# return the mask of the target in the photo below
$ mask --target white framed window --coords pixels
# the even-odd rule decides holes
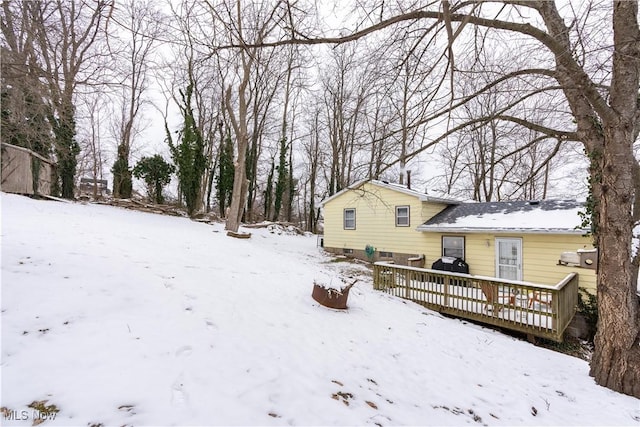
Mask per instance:
[[[356,229],[356,210],[353,208],[347,208],[349,209],[344,209],[343,218],[343,226],[345,230],[352,230]]]
[[[410,206],[396,206],[395,215],[395,223],[397,227],[404,227],[404,226],[408,227],[410,224]]]
[[[464,246],[464,237],[460,236],[442,236],[442,255],[445,256],[459,258],[464,259],[465,254],[464,251],[465,247]]]

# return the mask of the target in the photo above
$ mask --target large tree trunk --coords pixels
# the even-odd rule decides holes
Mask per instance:
[[[613,68],[609,101],[611,110],[602,116],[604,143],[601,167],[599,176],[593,176],[597,191],[597,228],[596,232],[600,254],[598,276],[598,326],[595,338],[595,348],[590,371],[598,384],[620,392],[640,397],[640,314],[636,280],[632,263],[633,209],[636,192],[640,190],[634,186],[635,160],[633,144],[637,136],[638,118],[637,97],[639,81],[640,51],[638,44],[640,33],[637,20],[638,10],[637,1],[614,1],[613,19],[614,43]]]
[[[632,149],[633,137],[633,128],[630,122],[622,120],[605,128],[605,150],[602,156],[601,173],[593,178],[599,182],[594,189],[599,193],[597,211],[597,229],[599,256],[597,296],[598,296],[598,326],[595,338],[595,350],[592,358],[590,373],[598,384],[626,394],[640,397],[640,321],[639,304],[632,266],[631,240],[633,223],[632,213],[634,197],[633,162],[635,162]]]
[[[599,250],[597,290],[598,302],[598,323],[590,372],[598,384],[620,392],[640,397],[640,328],[639,305],[632,256],[633,203],[637,190],[634,180],[635,162],[633,147],[638,131],[638,94],[640,55],[637,1],[614,1],[613,20],[614,47],[610,89],[606,100],[599,92],[584,70],[565,53],[572,50],[567,28],[553,2],[538,2],[537,6],[554,41],[548,44],[553,48],[556,58],[556,77],[563,89],[577,124],[577,133],[591,160],[590,176],[595,242]]]

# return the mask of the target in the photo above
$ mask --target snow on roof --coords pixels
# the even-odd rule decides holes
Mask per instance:
[[[324,205],[335,198],[336,198],[347,191],[358,188],[368,182],[369,183],[376,186],[385,188],[396,191],[416,197],[421,201],[426,202],[440,203],[452,205],[462,203],[458,200],[450,198],[445,196],[441,197],[432,196],[422,192],[409,188],[405,185],[396,183],[391,183],[387,181],[375,180],[362,180],[353,184],[321,202],[321,205]]]
[[[582,220],[578,212],[584,210],[584,203],[571,200],[544,200],[540,201],[524,201],[465,203],[449,207],[418,227],[418,231],[435,232],[461,232],[468,233],[493,232],[546,233],[567,234],[585,234],[588,230],[581,228]]]

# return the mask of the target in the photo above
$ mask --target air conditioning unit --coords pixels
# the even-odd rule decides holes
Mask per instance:
[[[562,252],[561,254],[559,263],[563,265],[570,265],[577,266],[581,264],[580,255],[576,252]]]
[[[584,268],[597,269],[598,253],[598,249],[578,249],[577,253],[580,259],[580,266]]]

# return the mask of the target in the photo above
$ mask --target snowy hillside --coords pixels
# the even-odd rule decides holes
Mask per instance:
[[[472,425],[640,425],[640,401],[595,385],[583,360],[549,351],[481,327],[443,317],[421,307],[373,290],[370,277],[363,275],[351,291],[348,311],[323,308],[310,297],[314,281],[339,284],[341,275],[366,271],[351,264],[333,262],[316,247],[316,237],[271,233],[268,229],[252,230],[253,238],[242,241],[225,236],[222,224],[208,225],[180,218],[129,211],[113,207],[34,200],[2,193],[2,360],[2,425],[32,425],[35,417],[47,418],[43,425]],[[47,415],[37,409],[59,412]]]

